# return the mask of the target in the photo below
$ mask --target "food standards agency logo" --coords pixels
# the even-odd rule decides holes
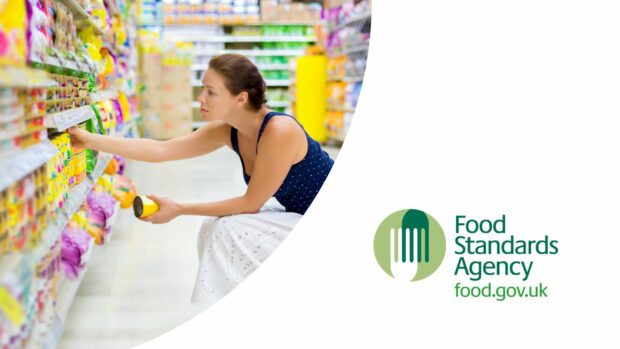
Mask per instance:
[[[445,255],[446,245],[446,239],[442,228],[434,218],[422,211],[413,209],[406,209],[392,213],[380,224],[376,232],[374,242],[374,251],[377,261],[382,269],[389,275],[396,279],[412,281],[419,281],[433,274],[441,264]]]

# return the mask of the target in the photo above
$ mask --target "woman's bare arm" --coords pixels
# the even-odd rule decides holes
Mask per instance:
[[[130,159],[148,162],[160,162],[190,158],[206,154],[230,143],[230,126],[220,121],[214,121],[187,135],[165,141],[142,138],[138,139],[131,139],[93,134],[77,128],[73,128],[69,130],[74,145],[119,155]]]
[[[170,199],[153,196],[148,196],[160,205],[160,211],[142,220],[155,223],[165,223],[181,215],[223,216],[246,213],[255,213],[274,195],[283,182],[295,161],[296,154],[305,141],[305,136],[300,138],[298,126],[290,124],[286,118],[277,118],[270,122],[263,135],[250,182],[244,195],[226,200],[203,203],[177,203]]]

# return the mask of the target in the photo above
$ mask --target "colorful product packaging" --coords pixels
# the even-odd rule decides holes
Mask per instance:
[[[5,65],[13,65],[24,66],[26,63],[26,8],[24,0],[5,0],[0,3],[0,66]]]

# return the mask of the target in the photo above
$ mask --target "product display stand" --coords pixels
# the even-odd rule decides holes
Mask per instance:
[[[312,22],[287,22],[283,23],[256,23],[233,25],[194,26],[168,25],[163,27],[164,38],[176,41],[191,42],[194,46],[194,53],[192,69],[194,96],[195,101],[202,85],[201,79],[208,66],[209,59],[216,55],[227,53],[234,53],[246,56],[255,63],[263,75],[268,88],[267,93],[268,105],[278,111],[292,112],[292,95],[288,90],[289,86],[296,82],[291,77],[289,72],[295,59],[305,54],[305,47],[316,42]],[[193,128],[198,128],[206,123],[199,116],[200,103],[193,102],[194,116]]]
[[[138,124],[142,119],[137,110],[137,92],[136,3],[124,0],[8,0],[0,5],[0,35],[15,35],[0,54],[0,347],[9,349],[20,348],[57,348],[70,309],[85,274],[95,246],[107,240],[121,206],[126,207],[135,191],[133,184],[119,173],[125,161],[103,152],[80,148],[73,144],[67,130],[76,127],[89,132],[121,137],[134,137],[138,135]]]
[[[361,88],[368,54],[370,34],[371,15],[369,1],[360,1],[354,3],[350,1],[330,1],[329,8],[325,11],[326,44],[326,51],[329,58],[328,67],[328,100],[326,122],[330,139],[338,143],[343,142],[354,113]]]

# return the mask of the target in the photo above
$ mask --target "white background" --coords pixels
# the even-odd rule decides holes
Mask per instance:
[[[619,289],[611,286],[619,274],[619,153],[618,120],[620,116],[620,9],[616,1],[374,1],[370,56],[361,97],[352,127],[333,171],[315,203],[290,236],[259,270],[220,302],[186,324],[146,344],[144,348],[221,348],[238,347],[301,348],[403,345],[407,347],[546,347],[618,347]],[[481,218],[494,218],[507,214],[507,230],[520,238],[541,238],[546,234],[559,241],[559,255],[536,258],[530,279],[548,284],[549,299],[456,299],[453,288],[455,281],[467,281],[454,276],[454,217],[458,214]],[[418,208],[434,216],[444,228],[448,244],[446,259],[438,271],[428,279],[415,283],[396,282],[381,271],[373,256],[373,240],[376,227],[389,214],[403,208]],[[518,278],[497,279],[519,284]]]

